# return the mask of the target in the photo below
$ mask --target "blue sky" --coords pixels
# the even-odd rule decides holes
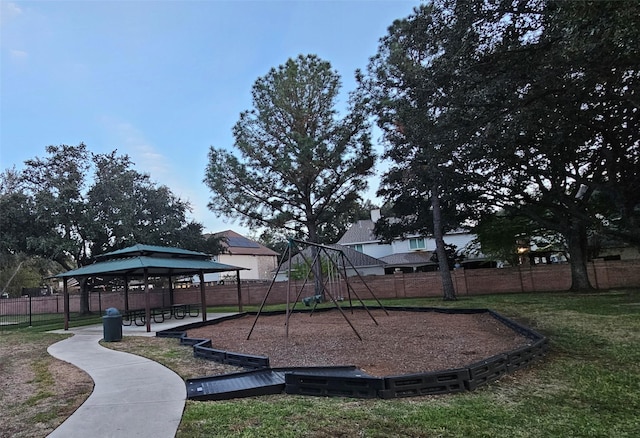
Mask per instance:
[[[212,194],[203,182],[209,146],[233,148],[232,128],[242,111],[252,108],[250,90],[256,79],[298,54],[315,54],[331,63],[342,77],[343,104],[355,86],[354,73],[357,68],[365,69],[369,58],[376,53],[379,41],[394,20],[408,16],[419,0],[251,1],[163,1],[84,0],[80,1],[0,1],[0,171],[13,166],[20,168],[26,159],[45,155],[46,145],[85,143],[92,152],[105,153],[116,149],[132,158],[138,171],[149,174],[155,182],[166,185],[177,195],[192,204],[192,218],[204,224],[206,232],[230,229],[247,233],[238,223],[215,215],[206,208]],[[374,179],[367,197],[371,199],[378,186]]]

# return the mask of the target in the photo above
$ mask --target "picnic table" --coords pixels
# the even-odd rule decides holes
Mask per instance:
[[[197,317],[200,313],[200,304],[176,304],[168,306],[150,308],[150,316],[154,323],[161,323],[168,319],[174,318],[177,319],[184,319],[187,315],[191,317]],[[123,325],[128,326],[134,324],[137,326],[144,326],[146,323],[146,309],[131,309],[124,312],[122,321]]]

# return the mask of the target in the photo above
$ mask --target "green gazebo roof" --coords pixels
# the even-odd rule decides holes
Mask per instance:
[[[100,255],[95,263],[56,275],[56,278],[104,276],[143,276],[146,270],[147,275],[152,276],[193,275],[200,273],[210,273],[245,270],[245,268],[219,263],[211,260],[211,256],[203,253],[178,248],[144,245],[135,245],[127,248]]]
[[[103,261],[118,258],[124,258],[138,256],[158,257],[167,258],[207,259],[211,259],[211,256],[205,253],[182,249],[181,248],[158,246],[137,244],[126,248],[103,254],[96,256],[96,260]]]

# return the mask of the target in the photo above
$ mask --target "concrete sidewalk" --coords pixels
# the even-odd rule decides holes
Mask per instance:
[[[98,342],[104,337],[102,324],[63,331],[56,329],[56,333],[73,333],[73,336],[50,346],[48,351],[52,356],[70,363],[87,372],[94,381],[93,393],[71,416],[48,436],[56,438],[90,437],[174,437],[182,417],[186,396],[185,381],[175,373],[162,365],[142,357],[101,347]],[[146,333],[146,327],[123,327],[123,335],[155,336],[155,332],[202,320],[199,318],[186,318],[182,320],[172,320],[159,324],[152,324],[152,332]],[[209,320],[229,314],[207,314]]]

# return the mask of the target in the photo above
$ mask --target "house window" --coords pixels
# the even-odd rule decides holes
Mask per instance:
[[[356,251],[363,253],[363,245],[361,244],[356,244],[351,247]]]
[[[423,250],[426,248],[425,239],[423,238],[410,238],[409,241],[409,245],[411,250]]]

